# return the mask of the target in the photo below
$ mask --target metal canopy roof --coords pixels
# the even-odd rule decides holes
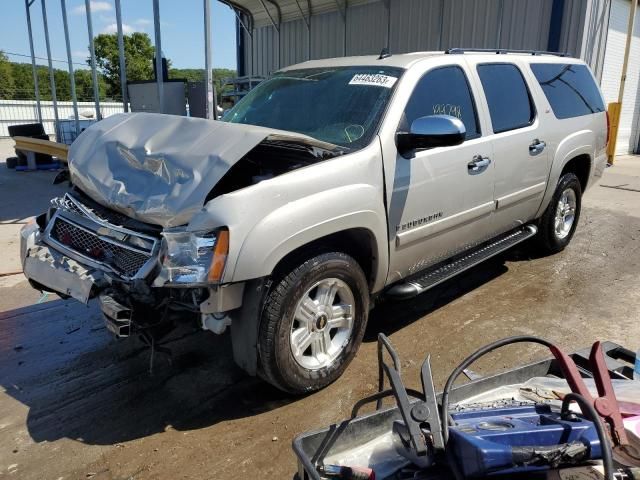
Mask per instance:
[[[310,15],[316,15],[339,10],[343,12],[347,5],[347,0],[218,0],[242,12],[249,17],[251,24],[245,26],[250,29],[270,25],[278,25],[284,22],[301,19],[307,21]],[[381,0],[348,0],[348,7],[375,2]]]

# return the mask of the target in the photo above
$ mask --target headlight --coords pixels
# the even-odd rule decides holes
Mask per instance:
[[[183,229],[174,229],[163,232],[160,257],[162,267],[156,283],[167,285],[182,286],[203,285],[209,283],[215,283],[221,280],[227,256],[229,243],[229,232],[225,228],[211,232],[190,232]]]

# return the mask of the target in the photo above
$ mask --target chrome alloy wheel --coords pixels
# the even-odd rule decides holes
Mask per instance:
[[[290,344],[294,359],[302,367],[311,370],[317,370],[331,365],[342,352],[349,342],[352,333],[355,313],[355,300],[352,291],[344,281],[336,278],[327,278],[315,283],[312,287],[308,289],[299,301],[296,307],[290,335]]]
[[[568,236],[571,230],[575,220],[575,216],[577,205],[576,194],[574,190],[570,188],[568,188],[562,192],[556,208],[555,221],[555,234],[557,238],[562,240]]]

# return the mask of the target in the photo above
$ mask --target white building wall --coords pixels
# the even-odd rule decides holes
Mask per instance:
[[[8,126],[13,125],[38,122],[37,109],[35,100],[26,101],[14,100],[0,100],[0,137],[9,137]],[[51,135],[55,134],[53,101],[41,101],[41,107],[44,127],[47,134]],[[123,104],[120,102],[100,102],[100,108],[103,118],[117,113],[124,113]],[[73,102],[57,102],[58,107],[59,119],[67,119],[74,118],[73,113]],[[95,114],[95,104],[92,102],[78,102],[78,108],[80,113],[87,110],[91,114]]]

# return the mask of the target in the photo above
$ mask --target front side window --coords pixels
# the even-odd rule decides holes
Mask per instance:
[[[404,131],[408,131],[413,121],[420,117],[441,114],[455,116],[463,122],[466,132],[466,140],[481,136],[477,120],[477,116],[474,101],[464,72],[459,66],[448,66],[434,69],[426,73],[417,84],[407,104],[400,129]]]
[[[524,127],[530,125],[535,117],[535,112],[526,83],[519,69],[514,64],[485,64],[477,66],[477,70],[486,96],[494,133],[499,133]]]
[[[362,148],[368,144],[376,133],[387,104],[404,69],[390,67],[332,67],[296,70],[281,72],[260,84],[249,93],[224,116],[224,121],[262,126],[305,134],[320,140],[345,147],[351,150]]]
[[[551,63],[553,64],[531,64],[531,69],[542,88],[555,116],[559,119],[565,119],[605,111],[604,102],[596,84],[588,69],[585,65]]]

